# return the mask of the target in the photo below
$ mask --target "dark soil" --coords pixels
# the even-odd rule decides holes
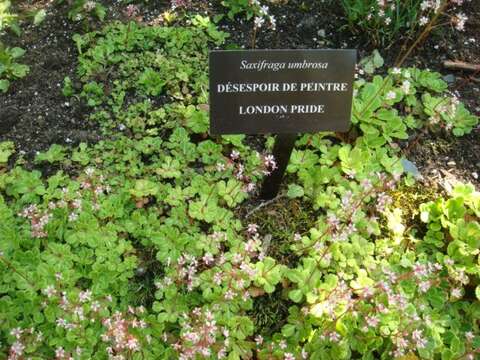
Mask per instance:
[[[67,19],[67,5],[49,7],[47,19],[38,27],[23,25],[24,34],[20,37],[8,36],[2,40],[9,46],[20,46],[28,51],[22,61],[30,66],[30,72],[25,79],[14,81],[7,95],[0,94],[0,141],[14,140],[18,152],[26,154],[28,160],[38,151],[44,151],[53,143],[74,145],[83,142],[96,142],[101,138],[97,125],[88,121],[89,108],[74,97],[66,99],[61,92],[64,76],[74,77],[77,54],[71,37],[74,33],[86,31],[81,25]],[[290,0],[286,5],[270,7],[277,20],[277,31],[263,30],[256,35],[256,48],[357,48],[361,57],[369,54],[375,47],[365,34],[352,35],[344,24],[342,10],[335,2]],[[452,91],[457,91],[460,98],[474,114],[480,115],[480,74],[443,69],[443,60],[458,60],[480,64],[480,0],[465,1],[462,11],[468,16],[465,32],[459,32],[449,26],[445,26],[433,33],[426,42],[414,51],[406,64],[440,71],[449,83]],[[419,143],[408,158],[419,167],[424,177],[429,177],[429,169],[436,169],[441,175],[445,170],[461,179],[474,182],[478,186],[479,182],[475,175],[480,173],[479,163],[480,143],[479,131],[475,131],[470,135],[463,137],[429,135]],[[230,33],[229,43],[242,48],[252,48],[252,21],[246,21],[239,17],[234,22],[225,17],[220,23],[221,28]],[[162,12],[169,9],[170,2],[166,0],[153,1],[140,5],[142,20],[147,23],[156,22]],[[186,10],[212,16],[224,11],[218,0],[210,2],[192,0]],[[385,69],[393,64],[404,42],[399,41],[379,50],[386,60]],[[122,9],[116,0],[105,0],[109,19],[123,19]],[[19,7],[30,2],[21,1]],[[94,27],[102,24],[89,24]]]
[[[480,0],[473,0],[465,3],[462,10],[469,18],[464,32],[460,32],[454,29],[434,33],[421,48],[416,51],[407,63],[413,65],[427,67],[442,73],[450,88],[474,115],[480,116],[480,73],[474,73],[466,71],[458,71],[445,69],[442,65],[445,60],[456,60],[480,65]],[[430,134],[420,141],[411,154],[410,160],[416,163],[427,184],[436,186],[445,187],[445,180],[453,184],[455,181],[472,182],[479,190],[480,186],[480,126],[470,134],[459,138],[452,135],[440,134]]]
[[[476,130],[471,134],[458,138],[450,136],[434,134],[430,134],[424,138],[414,149],[410,156],[416,163],[424,179],[424,183],[430,186],[440,187],[444,189],[448,186],[447,182],[452,185],[458,181],[466,183],[471,181],[479,190],[480,186],[480,131]]]
[[[89,110],[83,103],[73,98],[65,98],[62,93],[63,81],[66,76],[72,77],[75,71],[77,54],[71,36],[81,30],[68,21],[64,7],[50,8],[47,19],[37,27],[23,25],[24,34],[20,37],[10,36],[3,40],[9,46],[19,46],[26,50],[26,54],[20,61],[30,66],[30,72],[25,78],[13,82],[7,94],[0,94],[0,141],[9,140],[14,141],[18,154],[25,154],[26,159],[31,159],[36,152],[48,149],[51,144],[77,144],[81,142],[95,142],[99,140],[99,132],[95,123],[88,122],[87,118]]]

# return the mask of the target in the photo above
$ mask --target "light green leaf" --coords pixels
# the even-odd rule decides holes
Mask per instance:
[[[300,303],[301,299],[302,301],[303,294],[301,290],[300,289],[296,289],[289,292],[289,298],[296,303]]]
[[[301,197],[304,195],[304,191],[302,187],[298,185],[294,184],[290,184],[288,187],[287,196],[290,198],[296,198]]]
[[[33,20],[34,25],[38,25],[42,22],[43,22],[46,16],[46,12],[45,9],[42,9],[37,12],[36,13],[34,17],[34,22]]]
[[[15,151],[15,147],[13,142],[9,141],[4,141],[6,142],[0,142],[0,165],[3,164],[7,163],[9,158]]]
[[[4,79],[0,79],[0,91],[4,93],[9,89],[10,83],[8,80]]]
[[[25,53],[26,51],[24,49],[17,47],[13,47],[15,48],[10,49],[10,52],[9,50],[11,56],[16,59],[17,58],[22,57]]]

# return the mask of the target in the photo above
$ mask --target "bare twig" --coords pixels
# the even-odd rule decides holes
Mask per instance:
[[[245,215],[245,219],[247,219],[254,213],[264,207],[286,196],[285,194],[282,194],[270,200],[263,202],[259,205],[251,210]]]
[[[476,64],[468,63],[460,61],[450,61],[446,60],[448,61],[444,61],[443,66],[448,69],[452,69],[465,70],[477,72],[480,71],[480,64]]]

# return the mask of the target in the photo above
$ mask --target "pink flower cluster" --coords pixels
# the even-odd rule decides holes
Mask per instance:
[[[19,327],[13,328],[10,332],[10,336],[14,337],[14,342],[10,347],[8,356],[7,360],[21,360],[25,359],[24,354],[27,344],[31,344],[35,345],[39,344],[44,340],[44,336],[42,332],[38,331],[34,328],[23,329]]]
[[[374,188],[373,184],[370,179],[365,179],[360,182],[363,192],[355,197],[352,191],[349,190],[344,193],[341,199],[342,214],[346,215],[341,220],[337,214],[331,213],[327,214],[326,222],[328,226],[328,232],[331,236],[332,242],[345,241],[352,235],[357,232],[357,229],[353,219],[354,219],[357,211],[367,197],[371,197],[376,198],[376,202],[375,206],[377,211],[381,212],[385,211],[386,206],[392,203],[392,198],[384,191],[393,189],[399,179],[399,175],[389,179],[385,174],[378,173],[375,175],[371,175],[372,180],[375,176],[378,180],[378,186]],[[318,250],[324,247],[317,244],[316,249]],[[372,216],[369,220],[376,221],[376,218]]]
[[[48,224],[52,217],[52,214],[48,212],[39,210],[36,204],[32,204],[27,207],[20,213],[18,215],[22,217],[26,218],[30,220],[31,230],[31,236],[35,238],[43,238],[48,236],[47,231],[46,233],[45,226]]]
[[[131,19],[137,16],[139,12],[139,7],[133,4],[131,4],[127,6],[126,7],[124,10],[124,14],[127,18]]]
[[[184,8],[190,5],[190,0],[171,0],[171,8],[174,10],[178,8]]]
[[[277,164],[273,155],[264,155],[263,158],[263,164],[265,168],[263,171],[264,175],[270,175],[273,171],[277,169]]]
[[[376,12],[376,16],[381,19],[384,23],[384,24],[388,26],[392,23],[392,18],[386,14],[388,13],[386,12],[391,12],[393,13],[396,9],[396,2],[391,0],[377,0],[377,2],[378,8],[373,7],[372,6],[371,11],[367,16],[367,20],[371,20]]]
[[[88,1],[84,3],[83,8],[85,11],[89,12],[93,11],[96,7],[96,5],[97,5],[95,1]]]
[[[136,309],[130,306],[127,314],[123,314],[117,311],[110,317],[103,319],[102,323],[106,330],[106,331],[101,337],[102,341],[109,344],[107,348],[107,353],[111,359],[124,359],[131,358],[132,354],[140,351],[142,345],[138,337],[132,334],[132,329],[144,329],[148,327],[145,321],[137,319],[137,315],[142,314],[145,310],[141,307]],[[147,342],[151,341],[147,336]]]
[[[192,255],[188,254],[184,254],[179,257],[177,264],[178,264],[178,270],[177,268],[179,278],[187,285],[187,290],[192,291],[195,287],[199,285],[199,280],[196,275],[198,270],[199,263],[196,258]],[[207,256],[206,260],[210,263],[214,260]]]
[[[444,269],[440,263],[423,263],[417,262],[412,267],[411,271],[399,273],[392,268],[384,268],[379,275],[383,278],[374,285],[361,288],[352,288],[342,279],[335,288],[325,294],[322,302],[316,304],[316,314],[320,311],[324,313],[326,317],[331,319],[331,325],[335,325],[337,319],[343,317],[348,311],[365,325],[359,328],[363,332],[378,331],[383,317],[394,311],[405,314],[404,327],[398,332],[390,336],[394,348],[390,354],[394,357],[400,357],[412,351],[426,347],[427,340],[422,329],[429,320],[418,315],[417,312],[406,315],[405,310],[410,300],[404,295],[402,287],[397,285],[406,280],[411,279],[416,281],[420,292],[422,291],[421,287],[423,282],[428,282],[432,286],[439,283],[439,273]],[[340,335],[328,323],[320,339],[329,342],[337,342],[341,340]],[[303,315],[308,316],[311,311],[306,307],[302,309]],[[422,311],[421,305],[418,311]],[[364,309],[369,309],[365,313]],[[342,309],[340,314],[337,312]],[[369,306],[365,307],[368,302]]]
[[[129,306],[125,314],[117,311],[108,317],[102,317],[102,311],[109,308],[112,304],[112,297],[95,298],[91,290],[73,291],[68,293],[62,289],[62,275],[58,273],[54,276],[58,282],[54,285],[49,285],[41,290],[46,299],[43,303],[44,307],[51,305],[57,306],[61,311],[57,312],[58,316],[55,322],[57,327],[69,331],[80,329],[97,324],[102,324],[104,329],[101,340],[107,344],[106,350],[110,359],[129,359],[133,353],[141,351],[142,342],[150,343],[151,339],[149,335],[145,335],[140,338],[140,331],[148,327],[146,322],[141,318],[146,310],[141,306],[136,308]],[[58,347],[55,352],[57,360],[72,359],[78,357],[83,352],[80,347],[68,351],[62,347]],[[16,355],[21,348],[20,344],[15,344],[13,351]],[[14,334],[22,334],[18,330]],[[12,360],[18,359],[12,356]]]
[[[187,286],[187,291],[191,291],[200,284],[200,272],[215,268],[216,271],[212,272],[212,280],[215,285],[221,286],[226,278],[229,280],[224,291],[223,299],[228,300],[232,300],[239,296],[245,301],[250,297],[250,292],[246,289],[247,283],[247,279],[251,279],[256,274],[255,270],[247,259],[249,255],[256,256],[261,243],[257,239],[251,239],[245,243],[245,252],[228,255],[221,253],[215,256],[208,252],[198,259],[191,255],[183,253],[174,265],[175,268],[174,277],[166,276],[161,280],[157,281],[155,285],[160,291],[173,284],[179,285],[183,284]],[[228,262],[227,270],[222,269]]]
[[[338,343],[341,339],[341,337],[339,333],[338,332],[329,330],[330,331],[326,331],[325,334],[321,335],[320,338],[320,339],[326,341],[324,340],[334,343]]]
[[[420,5],[420,7],[422,14],[419,20],[419,24],[422,26],[426,25],[429,21],[431,16],[441,10],[444,5],[446,10],[449,6],[454,9],[460,6],[465,2],[471,0],[424,0]],[[454,27],[459,31],[463,31],[465,26],[466,21],[468,20],[467,16],[464,13],[460,12],[451,16],[451,22]]]
[[[274,16],[270,14],[270,10],[268,6],[261,4],[259,0],[249,0],[250,6],[257,10],[257,14],[254,19],[254,26],[255,30],[262,28],[265,24],[266,21],[271,30],[276,30],[276,20]]]
[[[92,168],[85,169],[85,176],[80,178],[80,190],[71,194],[68,188],[62,188],[62,193],[63,197],[57,201],[49,201],[47,210],[42,210],[35,204],[29,205],[20,212],[18,216],[26,218],[30,220],[31,230],[31,236],[35,238],[44,238],[48,236],[45,227],[53,217],[53,211],[56,209],[66,209],[69,211],[68,220],[72,222],[77,220],[80,213],[83,207],[83,198],[89,198],[92,202],[92,210],[100,210],[99,197],[112,189],[107,185],[103,185],[104,177],[100,176],[96,177]]]
[[[443,268],[441,264],[435,263],[421,263],[417,262],[413,266],[411,271],[403,274],[397,274],[393,269],[387,268],[382,269],[386,279],[379,282],[374,286],[363,292],[362,298],[366,299],[370,299],[377,302],[374,309],[374,314],[365,317],[366,326],[362,329],[367,332],[369,327],[377,328],[380,322],[380,318],[383,314],[387,314],[396,308],[403,315],[409,301],[403,293],[400,287],[397,291],[395,287],[401,282],[408,279],[412,279],[416,281],[418,287],[418,291],[425,292],[440,279],[438,275]],[[419,329],[426,322],[416,312],[412,315],[406,315],[405,322],[405,328],[397,333],[391,336],[392,341],[394,348],[390,354],[394,357],[400,357],[416,349],[422,349],[427,345],[427,341],[423,334],[423,330]]]
[[[255,174],[257,170],[255,170],[251,175],[247,175],[244,163],[241,161],[241,157],[239,151],[233,150],[230,154],[226,162],[226,163],[221,162],[217,163],[216,168],[218,172],[222,172],[228,169],[232,169],[234,177],[243,183],[243,191],[250,193],[256,189],[256,185],[252,179]],[[271,172],[277,168],[276,162],[273,156],[269,154],[263,155],[257,154],[262,157],[262,162],[261,167],[259,170],[261,173],[268,176]]]
[[[91,290],[80,291],[77,295],[69,296],[66,291],[62,291],[62,286],[60,282],[62,278],[61,274],[56,274],[56,278],[58,282],[56,285],[49,285],[42,290],[42,294],[47,297],[43,305],[47,307],[48,303],[57,305],[63,313],[55,320],[57,327],[70,331],[82,327],[82,323],[85,321],[93,323],[99,320],[98,315],[101,309],[107,305],[101,305],[100,301],[93,299],[93,295]],[[111,300],[106,298],[104,302],[108,302]]]
[[[184,314],[181,334],[179,339],[173,344],[173,348],[177,351],[180,360],[185,360],[201,358],[207,358],[216,355],[214,358],[221,359],[226,357],[230,342],[228,329],[219,327],[212,312],[207,309],[202,309],[197,307],[189,314]]]
[[[450,122],[442,122],[442,116],[446,116],[453,119],[457,113],[458,106],[460,102],[457,96],[453,96],[448,98],[443,98],[442,102],[435,107],[433,115],[430,116],[429,119],[430,124],[435,125],[433,124],[438,124],[447,130],[451,130],[453,128],[453,124]]]
[[[434,14],[438,13],[441,9],[444,11],[448,10],[448,7],[455,8],[462,5],[466,1],[471,1],[469,0],[425,0],[420,3],[419,14],[418,23],[420,26],[424,26],[430,21]],[[387,27],[392,23],[392,18],[390,14],[395,14],[396,8],[396,0],[377,0],[377,6],[370,9],[371,10],[367,17],[368,21],[379,18]],[[465,24],[468,19],[464,13],[459,12],[459,13],[451,16],[451,22],[458,31],[463,31]]]
[[[405,329],[392,337],[392,341],[395,347],[389,354],[395,358],[398,358],[404,356],[411,351],[413,351],[416,349],[424,349],[427,345],[427,339],[424,337],[423,330],[419,329],[415,329],[412,331],[409,329]]]
[[[257,257],[261,260],[264,256],[261,245],[263,245],[259,237],[258,230],[258,225],[252,223],[248,224],[246,232],[248,239],[244,246],[247,255],[251,258]]]

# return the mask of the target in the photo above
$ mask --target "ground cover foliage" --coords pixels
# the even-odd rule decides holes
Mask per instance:
[[[21,161],[6,167],[16,148],[13,142],[0,143],[0,252],[0,358],[21,359],[251,359],[392,359],[475,359],[480,352],[480,262],[480,193],[470,184],[456,184],[442,195],[422,188],[403,159],[418,134],[450,131],[456,136],[468,135],[479,122],[449,91],[438,73],[415,68],[392,68],[382,75],[373,74],[380,61],[376,55],[361,64],[372,74],[356,80],[351,132],[347,134],[321,133],[299,137],[287,171],[288,177],[280,197],[269,203],[255,201],[261,181],[277,166],[270,152],[274,138],[262,136],[260,144],[243,135],[214,137],[208,136],[208,48],[223,46],[228,36],[207,17],[192,15],[186,24],[145,26],[134,21],[109,23],[96,30],[73,36],[79,54],[76,78],[65,78],[62,90],[67,99],[80,99],[90,107],[90,121],[98,123],[105,139],[95,144],[82,143],[74,148],[56,145],[36,156],[34,163],[54,169],[49,176],[23,166]]]

